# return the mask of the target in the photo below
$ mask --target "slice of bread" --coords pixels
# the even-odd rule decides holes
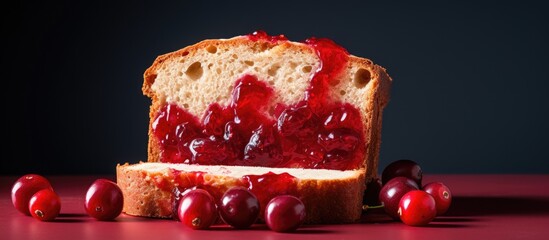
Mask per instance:
[[[223,106],[234,104],[234,92],[236,81],[244,76],[253,76],[274,91],[258,111],[264,111],[262,118],[277,119],[276,110],[277,105],[294,106],[307,96],[314,95],[310,89],[315,75],[329,67],[320,54],[332,54],[321,52],[311,44],[288,41],[282,36],[270,37],[261,32],[253,35],[239,36],[229,39],[207,40],[158,57],[144,75],[143,93],[153,99],[150,112],[148,162],[131,165],[118,165],[117,170],[118,182],[125,196],[124,212],[131,215],[157,217],[169,217],[173,215],[172,206],[174,199],[173,189],[165,188],[166,184],[172,188],[188,188],[177,179],[187,179],[196,175],[197,171],[208,178],[207,188],[218,192],[231,186],[242,185],[242,177],[250,175],[260,175],[270,172],[279,173],[286,172],[295,177],[296,190],[292,192],[303,200],[307,207],[307,223],[339,223],[356,221],[360,217],[362,197],[366,181],[377,176],[377,166],[381,137],[382,111],[389,99],[389,91],[392,80],[383,68],[366,59],[350,55],[345,56],[342,68],[329,76],[329,83],[325,87],[328,94],[321,99],[353,106],[360,114],[360,128],[364,144],[357,147],[364,156],[358,164],[342,169],[306,169],[316,167],[284,165],[266,168],[254,166],[231,166],[247,164],[232,163],[227,166],[196,166],[188,159],[178,164],[164,163],[162,141],[154,134],[155,122],[163,108],[169,105],[177,106],[198,119],[202,118],[213,103]],[[327,108],[324,101],[318,109]]]
[[[287,173],[295,177],[291,179],[290,183],[284,182],[285,187],[292,188],[290,193],[300,198],[305,204],[307,213],[306,218],[306,223],[339,223],[352,222],[358,220],[361,214],[363,192],[365,188],[364,177],[364,169],[343,171],[320,169],[274,168],[242,166],[212,166],[146,162],[138,164],[127,164],[117,166],[117,183],[124,192],[124,213],[131,215],[166,218],[173,217],[174,201],[174,194],[173,189],[177,187],[184,189],[197,186],[208,190],[216,199],[220,198],[223,192],[234,186],[247,186],[246,176],[261,175],[271,172],[277,174]],[[269,202],[259,196],[260,203]],[[198,178],[197,173],[201,173]]]

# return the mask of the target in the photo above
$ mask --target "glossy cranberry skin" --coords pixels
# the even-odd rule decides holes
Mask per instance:
[[[55,219],[59,215],[61,207],[61,202],[59,196],[50,188],[45,188],[35,193],[30,199],[28,207],[31,216],[41,221],[51,221]]]
[[[400,216],[401,221],[406,224],[412,226],[421,226],[426,225],[433,220],[436,216],[436,206],[435,199],[428,193],[424,191],[420,190],[414,190],[405,194],[401,199],[399,203],[399,207],[398,212]]]
[[[121,214],[123,205],[123,195],[121,190],[117,184],[107,179],[96,179],[91,185],[88,189],[86,194],[85,205],[86,212],[92,217],[98,220],[106,221],[115,219],[117,217]]]
[[[28,174],[21,177],[16,181],[12,187],[11,192],[11,196],[12,202],[15,208],[22,213],[26,215],[30,215],[29,208],[29,202],[32,196],[37,192],[43,189],[48,189],[53,190],[49,181],[45,177],[35,174]]]
[[[400,219],[398,212],[399,204],[401,197],[410,191],[414,190],[418,190],[419,188],[415,181],[405,177],[396,177],[388,181],[381,189],[379,197],[379,201],[384,205],[384,209],[387,214],[396,220]]]
[[[183,195],[180,201],[178,209],[178,216],[180,221],[186,226],[192,229],[206,229],[210,227],[216,220],[218,214],[214,199],[206,190],[200,189],[191,190]]]
[[[252,193],[245,187],[233,187],[225,192],[223,196],[221,197],[219,205],[219,211],[220,215],[224,222],[236,228],[241,229],[247,228],[251,226],[258,218],[260,210],[259,202],[256,196]]]
[[[391,179],[395,177],[401,176],[409,178],[415,181],[418,186],[422,186],[422,170],[420,166],[415,161],[407,159],[401,159],[391,163],[385,167],[382,173],[382,183],[385,184]]]
[[[265,220],[268,227],[272,230],[278,232],[291,232],[296,230],[304,222],[306,215],[305,207],[303,203],[299,198],[289,195],[282,195],[274,198],[266,205],[265,214]]]
[[[449,188],[441,182],[432,182],[423,186],[423,190],[432,195],[436,203],[437,215],[443,215],[447,211],[451,204],[452,199],[452,195]]]

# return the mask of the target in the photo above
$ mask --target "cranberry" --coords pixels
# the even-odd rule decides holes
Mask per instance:
[[[403,223],[413,226],[420,226],[425,225],[432,221],[436,216],[436,210],[435,201],[433,197],[428,193],[424,191],[420,190],[414,190],[405,194],[401,199],[399,203],[399,207],[398,212]]]
[[[422,187],[424,191],[432,195],[436,203],[437,216],[438,215],[443,215],[448,209],[451,204],[452,199],[452,195],[448,187],[442,183],[440,182],[431,182]]]
[[[53,190],[50,183],[47,179],[42,176],[35,174],[28,174],[21,177],[16,181],[12,187],[11,192],[11,196],[12,202],[15,208],[22,213],[26,215],[30,215],[29,208],[29,202],[31,198],[34,194],[40,190],[45,189],[49,189]]]
[[[193,229],[207,229],[216,221],[217,217],[217,211],[214,199],[206,190],[200,189],[195,189],[188,192],[182,196],[178,209],[178,216],[180,221],[186,226]]]
[[[420,166],[415,161],[406,159],[402,159],[393,162],[386,166],[382,173],[382,183],[385,184],[391,179],[395,177],[401,176],[409,178],[415,181],[419,187],[423,185],[421,185],[422,179],[422,171]]]
[[[289,195],[282,195],[274,198],[266,205],[265,216],[265,220],[268,227],[272,230],[278,232],[289,232],[294,231],[304,222],[306,215],[305,207],[303,203],[299,198]]]
[[[260,211],[258,198],[245,187],[233,187],[224,193],[220,200],[219,207],[219,211],[220,215],[224,222],[236,228],[241,229],[250,227],[257,219]]]
[[[398,209],[400,200],[403,195],[410,191],[419,189],[418,185],[412,180],[408,178],[404,177],[395,177],[388,182],[381,188],[379,197],[379,201],[384,205],[384,209],[386,213],[396,220],[399,219]]]
[[[96,179],[91,185],[88,189],[86,194],[85,203],[85,208],[87,213],[92,217],[104,221],[113,220],[121,214],[123,206],[123,194],[121,190],[117,184],[107,179]]]
[[[37,192],[31,197],[28,205],[28,209],[32,217],[41,221],[51,221],[55,219],[59,215],[61,207],[61,202],[59,196],[50,188],[46,188]]]

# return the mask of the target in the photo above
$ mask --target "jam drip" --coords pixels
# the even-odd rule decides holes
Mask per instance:
[[[337,84],[337,78],[348,62],[348,52],[329,39],[311,38],[304,42],[314,48],[321,61],[320,67],[313,75],[302,100],[292,105],[271,102],[275,91],[264,82],[251,75],[245,75],[235,81],[230,104],[223,106],[216,103],[210,104],[201,120],[175,105],[170,104],[161,108],[152,124],[152,130],[160,145],[160,161],[165,162],[198,164],[203,165],[226,165],[330,169],[345,170],[361,168],[365,154],[365,143],[361,118],[358,109],[349,104],[337,102],[331,99],[329,92],[331,86]],[[287,41],[284,36],[268,36],[262,30],[247,36],[254,41],[268,41],[272,42]],[[272,115],[266,115],[269,106],[276,106]]]

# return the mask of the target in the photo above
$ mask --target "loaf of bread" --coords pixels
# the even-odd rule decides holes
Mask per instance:
[[[158,57],[144,75],[143,93],[153,99],[150,111],[148,162],[117,165],[117,181],[124,194],[124,212],[131,215],[153,217],[173,217],[174,192],[194,187],[204,188],[217,198],[231,186],[245,186],[258,196],[263,207],[269,199],[279,194],[291,194],[301,198],[306,207],[306,223],[339,223],[354,222],[360,218],[365,182],[377,175],[377,164],[381,139],[382,110],[388,102],[391,79],[383,68],[366,59],[348,54],[346,50],[328,39],[310,38],[303,42],[288,41],[284,36],[269,36],[263,32],[226,39],[207,40]]]

